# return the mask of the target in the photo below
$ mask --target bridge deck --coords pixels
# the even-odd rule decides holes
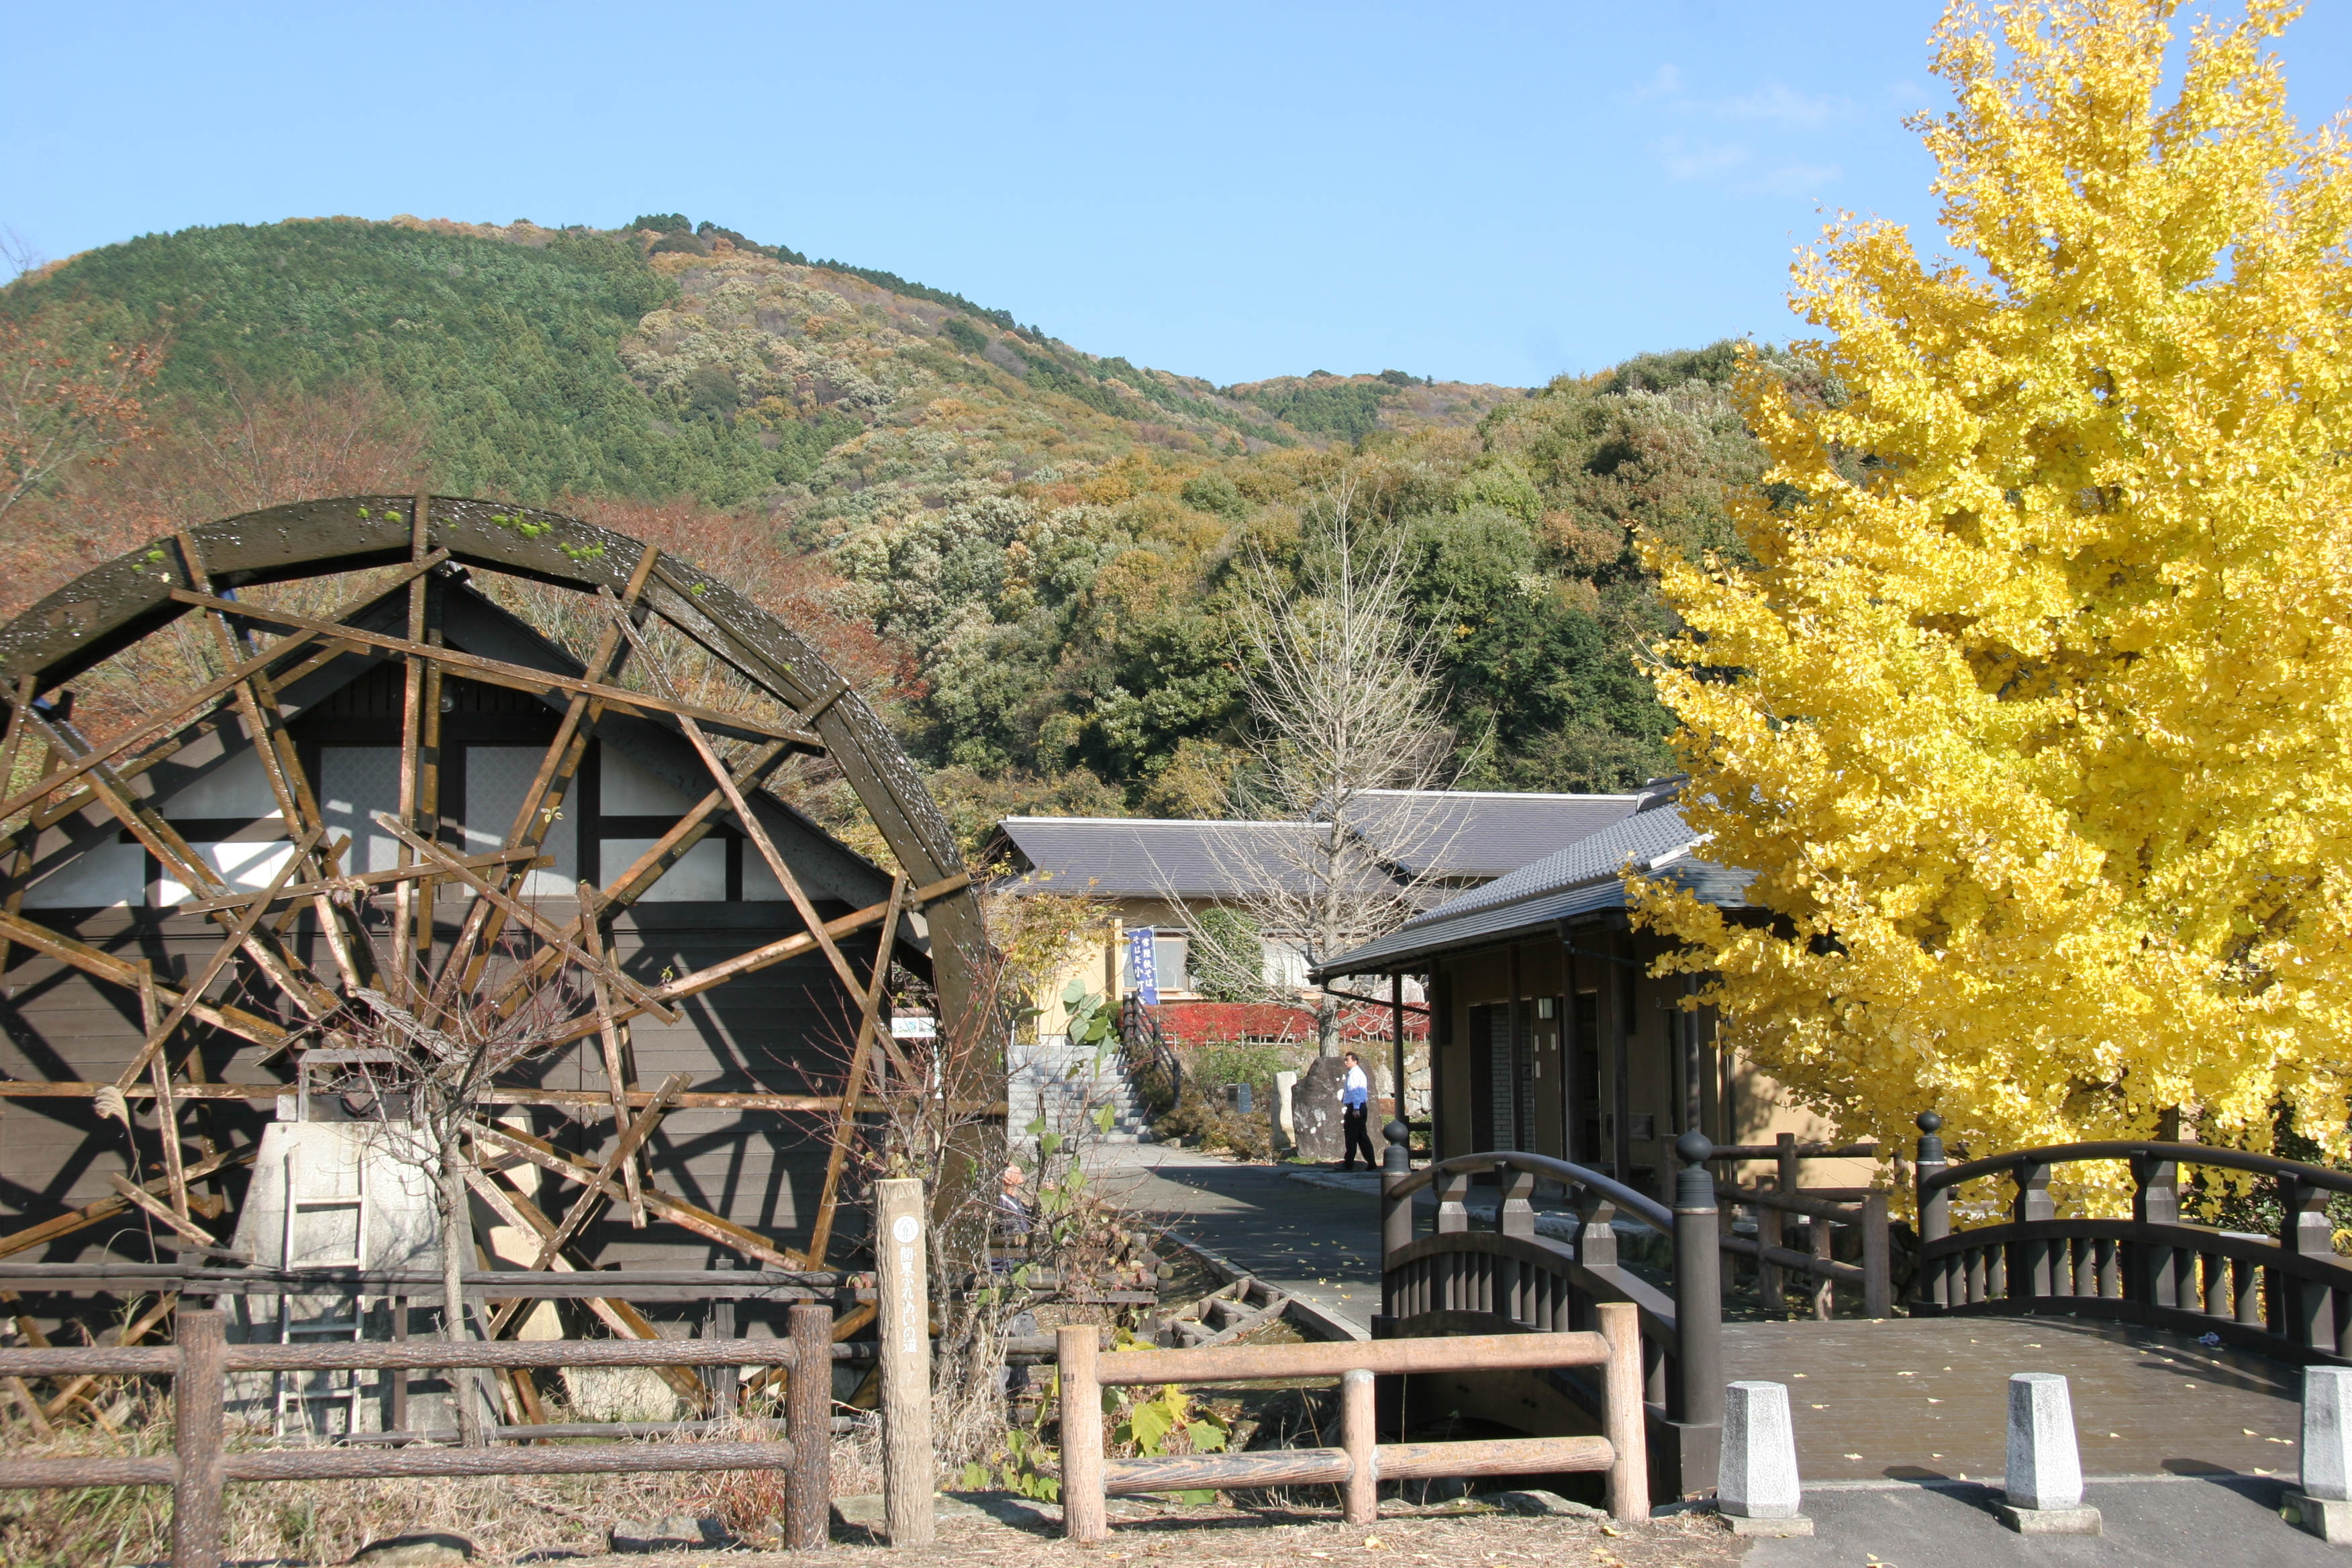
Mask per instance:
[[[1807,1481],[1888,1478],[1998,1479],[2004,1467],[2007,1378],[2017,1372],[2054,1372],[2068,1376],[2085,1474],[2108,1476],[2231,1471],[2250,1475],[2297,1474],[2300,1369],[2263,1357],[2167,1332],[2066,1318],[1947,1318],[1924,1320],[1726,1324],[1724,1351],[1727,1378],[1779,1381],[1790,1387],[1801,1472]]]

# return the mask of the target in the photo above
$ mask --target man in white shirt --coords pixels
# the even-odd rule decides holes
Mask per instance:
[[[1379,1170],[1379,1162],[1368,1134],[1370,1088],[1368,1077],[1355,1053],[1345,1054],[1346,1072],[1342,1092],[1345,1152],[1341,1169],[1353,1171],[1356,1150],[1361,1147],[1368,1170]]]

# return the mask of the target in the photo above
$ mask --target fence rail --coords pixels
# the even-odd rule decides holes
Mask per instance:
[[[1255,1489],[1309,1484],[1339,1484],[1349,1523],[1368,1524],[1376,1520],[1379,1481],[1423,1477],[1606,1471],[1611,1511],[1621,1521],[1649,1517],[1641,1390],[1642,1341],[1638,1313],[1629,1303],[1610,1302],[1599,1308],[1599,1331],[1128,1352],[1103,1356],[1091,1325],[1059,1330],[1063,1458],[1062,1497],[1066,1536],[1087,1543],[1108,1539],[1107,1495],[1200,1489]],[[1337,1374],[1343,1380],[1340,1447],[1105,1459],[1100,1389],[1114,1386],[1235,1382]],[[1377,1443],[1374,1390],[1379,1374],[1599,1367],[1603,1378],[1602,1436],[1419,1443]]]
[[[1591,1329],[1612,1306],[1635,1313],[1643,1342],[1642,1397],[1652,1471],[1660,1489],[1677,1495],[1710,1484],[1719,1449],[1722,1403],[1719,1215],[1704,1139],[1686,1138],[1675,1147],[1688,1165],[1678,1179],[1672,1208],[1599,1172],[1529,1152],[1493,1152],[1460,1156],[1411,1173],[1403,1126],[1391,1121],[1382,1182],[1383,1291],[1378,1334],[1406,1339],[1451,1334],[1545,1333]],[[1614,1222],[1622,1214],[1665,1238],[1675,1260],[1671,1295],[1621,1264]],[[1579,1230],[1572,1247],[1536,1235],[1533,1196],[1538,1179],[1559,1182],[1579,1195]],[[1473,1177],[1491,1172],[1501,1194],[1494,1230],[1472,1231],[1466,1204]],[[1423,1187],[1435,1188],[1433,1233],[1416,1238],[1412,1199]],[[1559,1378],[1568,1396],[1599,1415],[1604,1394],[1571,1373]]]
[[[1721,1422],[1721,1326],[1724,1255],[1753,1258],[1768,1301],[1775,1300],[1784,1271],[1811,1277],[1815,1316],[1827,1318],[1834,1287],[1854,1287],[1866,1316],[1885,1317],[1892,1309],[1891,1243],[1884,1194],[1841,1204],[1795,1188],[1795,1160],[1813,1154],[1786,1140],[1771,1147],[1784,1168],[1782,1189],[1744,1188],[1715,1180],[1707,1167],[1723,1152],[1698,1133],[1685,1134],[1674,1146],[1685,1167],[1677,1179],[1672,1208],[1601,1172],[1546,1156],[1514,1150],[1472,1153],[1410,1172],[1402,1125],[1391,1121],[1382,1185],[1382,1334],[1408,1337],[1468,1333],[1551,1332],[1588,1329],[1602,1303],[1622,1302],[1637,1311],[1644,1343],[1644,1398],[1652,1450],[1661,1488],[1690,1492],[1713,1483]],[[1661,1237],[1673,1264],[1670,1288],[1662,1289],[1621,1262],[1617,1220],[1630,1219]],[[1559,1183],[1575,1194],[1579,1224],[1572,1246],[1537,1235],[1533,1199],[1538,1180]],[[1472,1229],[1467,1201],[1474,1178],[1492,1173],[1500,1197],[1492,1230]],[[1858,1227],[1863,1237],[1859,1265],[1832,1258],[1834,1226]],[[1758,1215],[1757,1239],[1726,1234],[1722,1209],[1747,1206]],[[1433,1233],[1416,1237],[1412,1197],[1426,1186],[1436,1198]],[[1785,1221],[1802,1219],[1811,1236],[1809,1253],[1781,1246]],[[1562,1391],[1597,1414],[1598,1392],[1570,1377]]]
[[[425,1477],[775,1469],[787,1474],[786,1537],[795,1551],[819,1547],[827,1538],[832,1313],[819,1305],[793,1306],[788,1340],[539,1342],[405,1342],[340,1344],[229,1344],[218,1310],[181,1310],[172,1347],[0,1349],[0,1376],[165,1375],[173,1381],[173,1452],[171,1456],[0,1460],[0,1489],[168,1485],[173,1488],[173,1568],[220,1568],[226,1534],[222,1489],[226,1483]],[[827,1374],[790,1379],[783,1440],[548,1447],[310,1448],[229,1453],[226,1448],[226,1376],[234,1372],[496,1369],[679,1365],[824,1368]]]
[[[1917,1190],[1922,1237],[1915,1314],[2064,1313],[2114,1318],[2202,1334],[2296,1362],[2352,1364],[2352,1261],[2335,1255],[2327,1203],[2330,1194],[2352,1192],[2352,1173],[2232,1150],[2169,1142],[2094,1142],[2034,1149],[1950,1164],[1939,1136],[1942,1119],[1930,1111],[1918,1117]],[[2186,1223],[2181,1218],[2181,1167],[2244,1171],[2270,1182],[2283,1212],[2275,1238]],[[2121,1162],[2132,1184],[2130,1218],[2056,1218],[2050,1187],[2060,1168],[2093,1162]],[[1954,1231],[1952,1194],[1965,1183],[2003,1175],[2014,1184],[2009,1222]]]
[[[85,1263],[0,1263],[0,1289],[24,1293],[118,1294],[140,1290],[178,1290],[190,1296],[355,1294],[437,1301],[444,1283],[439,1273],[415,1270],[366,1271],[345,1268],[218,1268],[174,1264],[141,1264],[106,1258]],[[827,1300],[844,1304],[874,1300],[874,1276],[852,1271],[719,1270],[588,1270],[549,1272],[509,1270],[467,1270],[461,1280],[468,1300],[522,1298],[551,1300],[611,1298],[634,1301],[770,1300]]]

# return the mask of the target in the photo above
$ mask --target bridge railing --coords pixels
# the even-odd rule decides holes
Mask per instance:
[[[2332,1193],[2352,1193],[2352,1173],[2230,1149],[2167,1142],[2107,1142],[2046,1147],[1949,1164],[1939,1135],[1941,1118],[1921,1114],[1916,1181],[1921,1245],[1913,1313],[2061,1313],[2106,1317],[2203,1334],[2294,1361],[2352,1363],[2352,1261],[2336,1255],[2326,1204]],[[2278,1237],[2230,1232],[2181,1220],[2181,1167],[2246,1171],[2272,1181],[2284,1215]],[[2095,1161],[2123,1162],[2133,1184],[2130,1218],[2057,1218],[2049,1188],[2057,1167]],[[2015,1184],[2009,1221],[1953,1231],[1952,1194],[1966,1182],[2005,1174]]]
[[[1382,1182],[1382,1309],[1375,1337],[1591,1331],[1604,1303],[1629,1303],[1638,1312],[1643,1352],[1643,1382],[1654,1480],[1677,1496],[1685,1477],[1702,1486],[1714,1475],[1722,1411],[1719,1213],[1706,1162],[1713,1147],[1702,1137],[1687,1134],[1675,1149],[1688,1165],[1679,1177],[1673,1209],[1603,1173],[1548,1156],[1508,1151],[1472,1153],[1410,1171],[1403,1124],[1391,1121]],[[1675,1261],[1671,1294],[1621,1264],[1615,1221],[1628,1218],[1664,1237]],[[1578,1232],[1572,1247],[1537,1235],[1533,1200],[1538,1179],[1559,1183],[1577,1195]],[[1492,1173],[1501,1199],[1493,1228],[1473,1229],[1467,1204],[1474,1177]],[[1416,1237],[1413,1198],[1423,1188],[1433,1188],[1437,1207],[1432,1234]],[[1565,1392],[1597,1415],[1603,1405],[1599,1389],[1559,1373]]]
[[[1757,1266],[1759,1293],[1768,1310],[1779,1310],[1783,1298],[1782,1274],[1792,1271],[1811,1277],[1810,1294],[1815,1320],[1827,1321],[1832,1316],[1832,1291],[1841,1283],[1859,1290],[1864,1318],[1880,1319],[1889,1316],[1892,1300],[1891,1240],[1885,1194],[1870,1190],[1849,1203],[1771,1188],[1746,1188],[1720,1180],[1716,1184],[1718,1203],[1727,1208],[1746,1207],[1754,1214],[1758,1231],[1754,1240],[1729,1233],[1728,1226],[1718,1241],[1723,1251],[1752,1258]],[[1860,1263],[1838,1261],[1833,1257],[1837,1228],[1854,1227],[1861,1237]],[[1799,1252],[1782,1244],[1791,1219],[1803,1221],[1809,1236],[1809,1251]]]

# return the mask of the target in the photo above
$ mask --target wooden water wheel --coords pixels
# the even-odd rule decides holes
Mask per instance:
[[[87,573],[0,630],[8,716],[0,758],[0,1021],[6,1025],[0,1200],[22,1216],[0,1257],[100,1243],[128,1229],[216,1249],[262,1122],[349,1064],[339,1023],[363,992],[426,1017],[517,1005],[537,977],[571,976],[541,1051],[485,1090],[478,1141],[565,1199],[560,1218],[509,1184],[482,1184],[483,1201],[541,1244],[538,1267],[610,1266],[730,1251],[772,1267],[824,1262],[866,1066],[892,1059],[887,988],[894,957],[928,973],[943,1020],[971,1005],[981,917],[949,826],[877,714],[805,641],[725,583],[647,544],[553,512],[459,498],[362,496],[286,505],[180,531]],[[836,767],[871,825],[875,854],[853,851],[771,787],[780,768]],[[73,719],[73,684],[131,671],[140,689],[94,741]],[[971,1062],[951,1091],[1000,1100],[1003,1063]]]

